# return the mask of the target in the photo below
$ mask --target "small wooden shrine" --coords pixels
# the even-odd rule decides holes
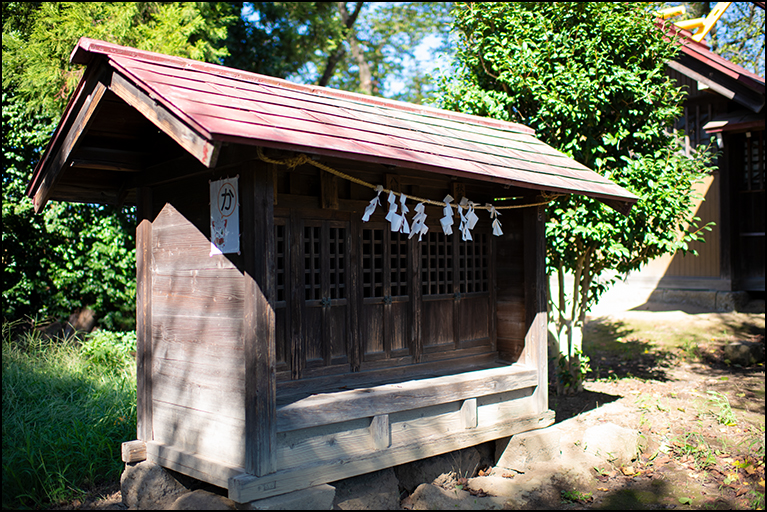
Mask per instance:
[[[27,191],[39,212],[49,200],[137,206],[138,439],[145,443],[149,461],[228,489],[230,499],[243,503],[389,467],[549,425],[555,420],[547,399],[544,203],[553,195],[576,193],[596,197],[624,212],[636,201],[636,197],[536,139],[532,130],[520,125],[292,82],[83,38],[72,53],[72,62],[88,65]]]

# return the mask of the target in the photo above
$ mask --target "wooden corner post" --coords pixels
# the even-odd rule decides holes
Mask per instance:
[[[137,439],[144,442],[153,441],[152,402],[152,264],[153,259],[152,250],[152,223],[153,213],[151,188],[142,187],[138,189],[137,214],[136,249],[137,277],[137,327]]]
[[[548,410],[548,371],[547,348],[547,301],[546,270],[545,205],[525,209],[524,218],[524,239],[525,310],[525,323],[527,328],[523,356],[525,363],[535,367],[538,373],[538,385],[534,393],[534,399],[539,413]]]
[[[245,471],[258,477],[275,472],[276,420],[276,372],[274,296],[275,289],[274,276],[275,254],[274,227],[274,182],[272,165],[253,160],[243,164],[241,175],[241,209],[242,213],[241,248],[243,254],[245,286],[243,325],[245,365]]]

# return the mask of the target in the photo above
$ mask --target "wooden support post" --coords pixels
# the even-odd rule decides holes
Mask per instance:
[[[463,401],[461,409],[461,420],[463,428],[466,429],[476,428],[478,426],[477,405],[477,398],[471,398]]]
[[[370,426],[371,434],[373,438],[373,443],[376,450],[381,450],[389,448],[391,445],[391,432],[389,418],[389,414],[383,414],[374,416]]]
[[[417,238],[413,237],[408,242],[408,249],[410,252],[410,260],[411,264],[408,270],[408,275],[410,286],[410,314],[411,316],[410,345],[414,363],[420,363],[423,351],[422,316],[422,305],[423,301],[421,268],[422,264],[421,257],[421,243],[418,242]]]
[[[123,442],[121,446],[121,451],[122,461],[126,463],[134,463],[143,461],[147,459],[147,451],[146,442],[139,440],[133,440],[135,441]]]
[[[452,182],[452,195],[454,199],[453,205],[458,204],[463,197],[465,197],[465,184],[456,182]]]
[[[320,169],[321,186],[321,204],[323,209],[330,209],[337,210],[339,209],[338,186],[338,177]]]
[[[290,290],[288,302],[290,310],[290,359],[291,379],[297,380],[302,377],[305,363],[303,321],[305,307],[303,241],[303,221],[298,211],[293,209],[290,214],[289,226],[290,230],[290,259],[289,263],[291,270]]]
[[[241,186],[243,224],[242,247],[244,266],[245,290],[243,324],[245,363],[245,469],[251,475],[261,476],[274,472],[276,468],[275,448],[276,444],[276,371],[274,303],[275,299],[274,272],[275,258],[273,194],[273,170],[271,165],[260,165],[250,161],[243,164]]]
[[[349,344],[349,359],[352,372],[359,372],[361,364],[361,324],[360,320],[362,299],[362,291],[360,270],[362,266],[361,245],[362,222],[359,216],[352,216],[348,238],[348,244],[350,248],[348,268],[349,272],[348,286],[347,291],[349,295],[349,318],[350,330],[348,334]]]
[[[150,188],[144,187],[138,189],[137,216],[138,223],[136,235],[137,293],[137,427],[137,438],[144,442],[153,440],[152,401],[152,348],[153,344],[152,321],[152,260],[152,223],[153,213],[152,192]]]
[[[525,363],[536,368],[538,372],[538,385],[534,393],[534,400],[538,405],[538,412],[543,412],[548,409],[548,374],[547,345],[547,292],[545,266],[546,251],[545,232],[545,206],[525,209],[524,218],[524,232],[523,237],[524,243],[525,307],[527,331],[525,337],[525,345],[522,358]]]

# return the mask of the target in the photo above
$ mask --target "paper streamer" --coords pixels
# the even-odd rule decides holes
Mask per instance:
[[[400,204],[402,223],[401,227],[399,231],[406,234],[410,234],[410,229],[405,215],[409,212],[409,208],[405,204],[407,197],[405,194],[400,194]]]
[[[499,215],[501,215],[491,204],[487,203],[486,206],[489,210],[491,219],[494,219],[492,223],[493,233],[495,236],[499,236],[503,235],[501,228],[501,224],[498,218]]]
[[[383,191],[383,186],[379,185],[376,188],[377,196],[371,200],[369,204],[366,208],[362,218],[362,222],[368,222],[371,216],[374,212],[376,208],[376,205],[380,205],[380,198],[379,200],[380,195]]]
[[[448,194],[444,199],[445,206],[443,209],[444,217],[440,219],[443,231],[445,235],[450,235],[452,234],[453,216],[452,208],[450,202],[454,200],[454,198]]]
[[[386,220],[390,222],[392,232],[398,232],[401,227],[403,217],[397,214],[397,210],[396,197],[393,191],[390,191],[388,198],[389,206],[389,210],[385,218]]]
[[[419,235],[419,242],[421,241],[424,234],[428,232],[428,226],[425,225],[426,218],[427,216],[424,212],[425,208],[424,203],[420,203],[415,206],[415,210],[416,214],[413,218],[413,224],[412,229],[410,232],[409,238],[411,238],[417,234]]]

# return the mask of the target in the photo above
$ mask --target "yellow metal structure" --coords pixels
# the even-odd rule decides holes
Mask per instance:
[[[712,11],[706,17],[680,21],[674,24],[682,29],[691,30],[696,30],[692,38],[695,42],[701,42],[710,31],[732,2],[718,2]],[[684,6],[679,6],[662,10],[658,12],[659,16],[665,19],[681,14],[685,14],[686,10]]]
[[[659,11],[656,14],[663,19],[667,19],[678,15],[682,15],[686,13],[686,8],[683,4],[679,6],[666,8]]]

